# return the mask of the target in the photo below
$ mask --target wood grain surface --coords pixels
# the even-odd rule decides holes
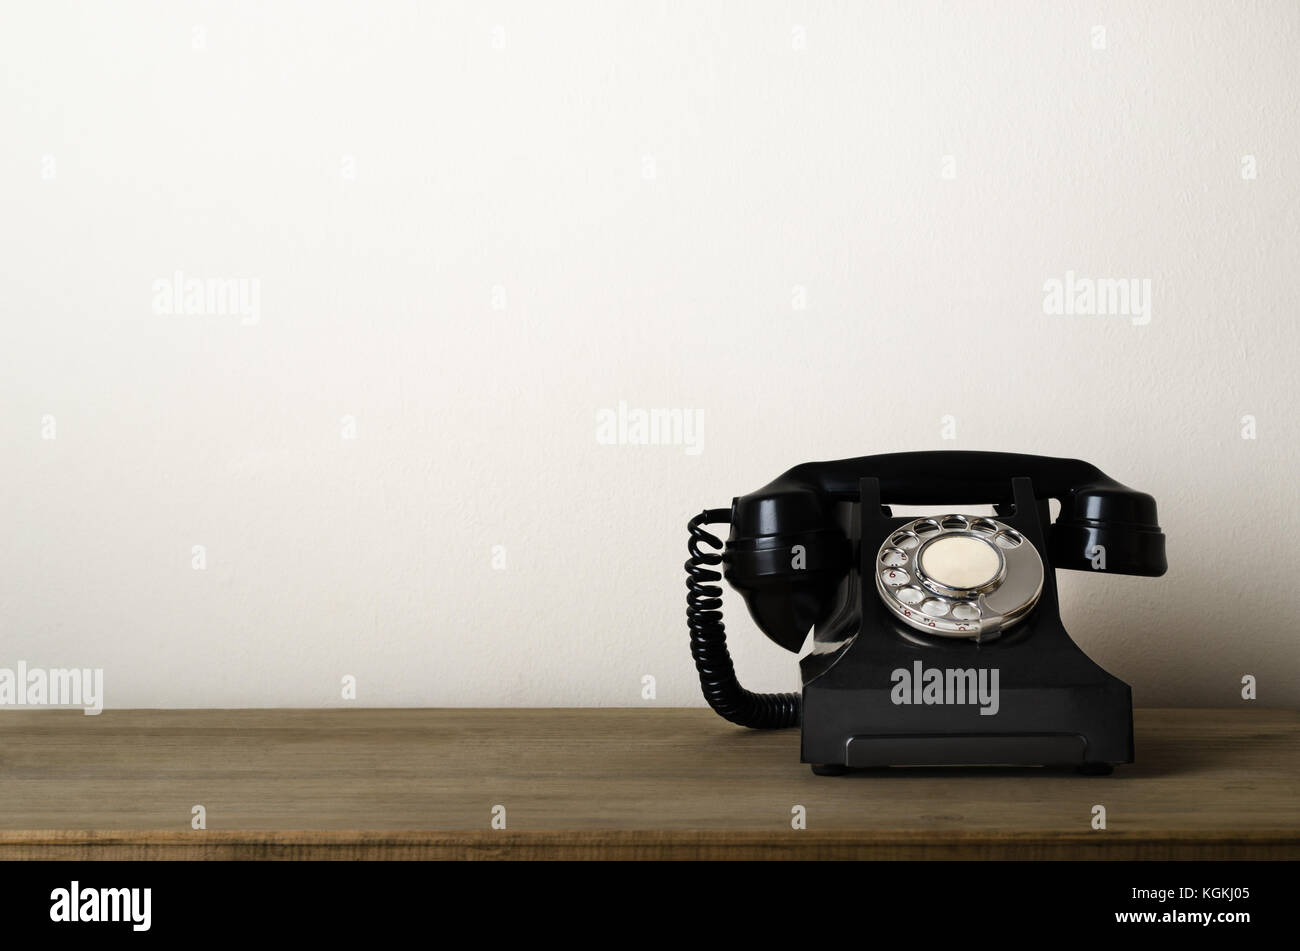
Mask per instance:
[[[0,711],[0,858],[324,858],[328,859],[559,858],[1191,859],[1300,857],[1300,712],[1242,706],[1223,710],[1140,709],[1136,715],[1137,763],[1104,778],[1033,769],[901,769],[819,778],[799,762],[799,733],[742,731],[703,709],[110,710],[95,718],[64,709]],[[199,803],[207,810],[207,830],[191,830],[191,808]],[[807,830],[791,829],[792,806],[806,807]],[[1096,803],[1107,807],[1107,830],[1090,826]],[[494,805],[506,807],[506,830],[490,828]]]

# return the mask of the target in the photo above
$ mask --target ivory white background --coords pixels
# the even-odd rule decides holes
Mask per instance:
[[[1242,674],[1256,674],[1263,705],[1297,703],[1297,314],[1300,310],[1300,7],[1295,3],[620,3],[11,3],[0,18],[0,309],[0,441],[4,510],[0,558],[0,665],[104,667],[108,706],[334,706],[343,674],[356,675],[361,705],[639,705],[641,676],[656,676],[659,705],[700,704],[684,626],[685,521],[805,460],[917,449],[997,449],[1081,457],[1158,499],[1172,569],[1160,580],[1061,574],[1066,628],[1095,659],[1133,685],[1138,704],[1236,704]],[[1066,274],[1152,280],[1152,321],[1043,315],[1043,283]],[[702,410],[704,451],[597,444],[595,413],[618,404]],[[175,273],[260,281],[261,318],[154,314],[152,284]],[[729,592],[729,629],[741,679],[760,690],[797,687],[796,660],[762,638]],[[206,546],[207,570],[191,569],[192,545]],[[341,439],[340,418],[351,415],[358,438]],[[955,416],[956,439],[941,439],[942,417]]]

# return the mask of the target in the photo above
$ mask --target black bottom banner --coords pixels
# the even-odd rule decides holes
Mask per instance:
[[[81,939],[274,936],[336,939],[416,933],[425,938],[460,940],[467,925],[493,940],[507,933],[604,941],[730,939],[744,936],[788,940],[793,930],[811,943],[844,933],[862,938],[913,933],[919,942],[946,936],[981,940],[1015,934],[1167,936],[1173,940],[1231,941],[1260,929],[1285,927],[1293,919],[1295,863],[979,862],[546,863],[222,862],[27,862],[0,864],[0,909],[5,934]]]

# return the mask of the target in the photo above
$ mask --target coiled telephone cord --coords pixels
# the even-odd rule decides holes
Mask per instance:
[[[758,729],[775,729],[797,726],[800,722],[801,697],[796,693],[754,693],[743,688],[737,679],[727,646],[721,608],[722,588],[713,582],[722,580],[722,573],[710,567],[721,564],[723,542],[703,528],[707,524],[730,523],[730,509],[704,510],[688,522],[690,557],[685,564],[688,577],[687,614],[692,653],[706,700],[719,715],[738,725]],[[711,552],[701,551],[701,543],[716,550]]]

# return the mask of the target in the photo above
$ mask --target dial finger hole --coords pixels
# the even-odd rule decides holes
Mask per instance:
[[[897,547],[906,550],[910,550],[919,545],[920,541],[918,536],[910,532],[900,532],[891,537],[891,543]]]
[[[924,537],[938,533],[941,529],[937,521],[931,519],[927,519],[918,522],[913,525],[912,530],[919,536]]]
[[[961,620],[972,620],[978,618],[980,613],[979,609],[976,604],[966,602],[956,604],[952,608],[952,614],[954,618]]]
[[[921,606],[921,611],[927,615],[934,617],[941,617],[947,614],[949,609],[948,604],[940,600],[931,598],[923,602]]]
[[[909,574],[905,571],[901,569],[888,569],[881,572],[880,577],[885,584],[892,587],[898,587],[906,584],[911,580]]]
[[[1022,536],[1013,530],[1008,529],[1001,532],[996,535],[994,541],[1001,547],[1005,549],[1013,549],[1019,546],[1023,541]]]
[[[968,521],[964,516],[958,515],[952,515],[942,518],[941,527],[945,530],[965,530],[968,526]]]
[[[970,530],[983,534],[994,534],[997,530],[996,525],[987,519],[976,519],[970,523]]]
[[[901,589],[897,593],[898,599],[904,603],[910,605],[914,605],[920,602],[924,597],[924,592],[919,588],[914,586],[910,586]]]
[[[899,548],[887,548],[882,553],[880,559],[881,563],[888,567],[900,567],[907,563],[908,557],[906,552]]]

